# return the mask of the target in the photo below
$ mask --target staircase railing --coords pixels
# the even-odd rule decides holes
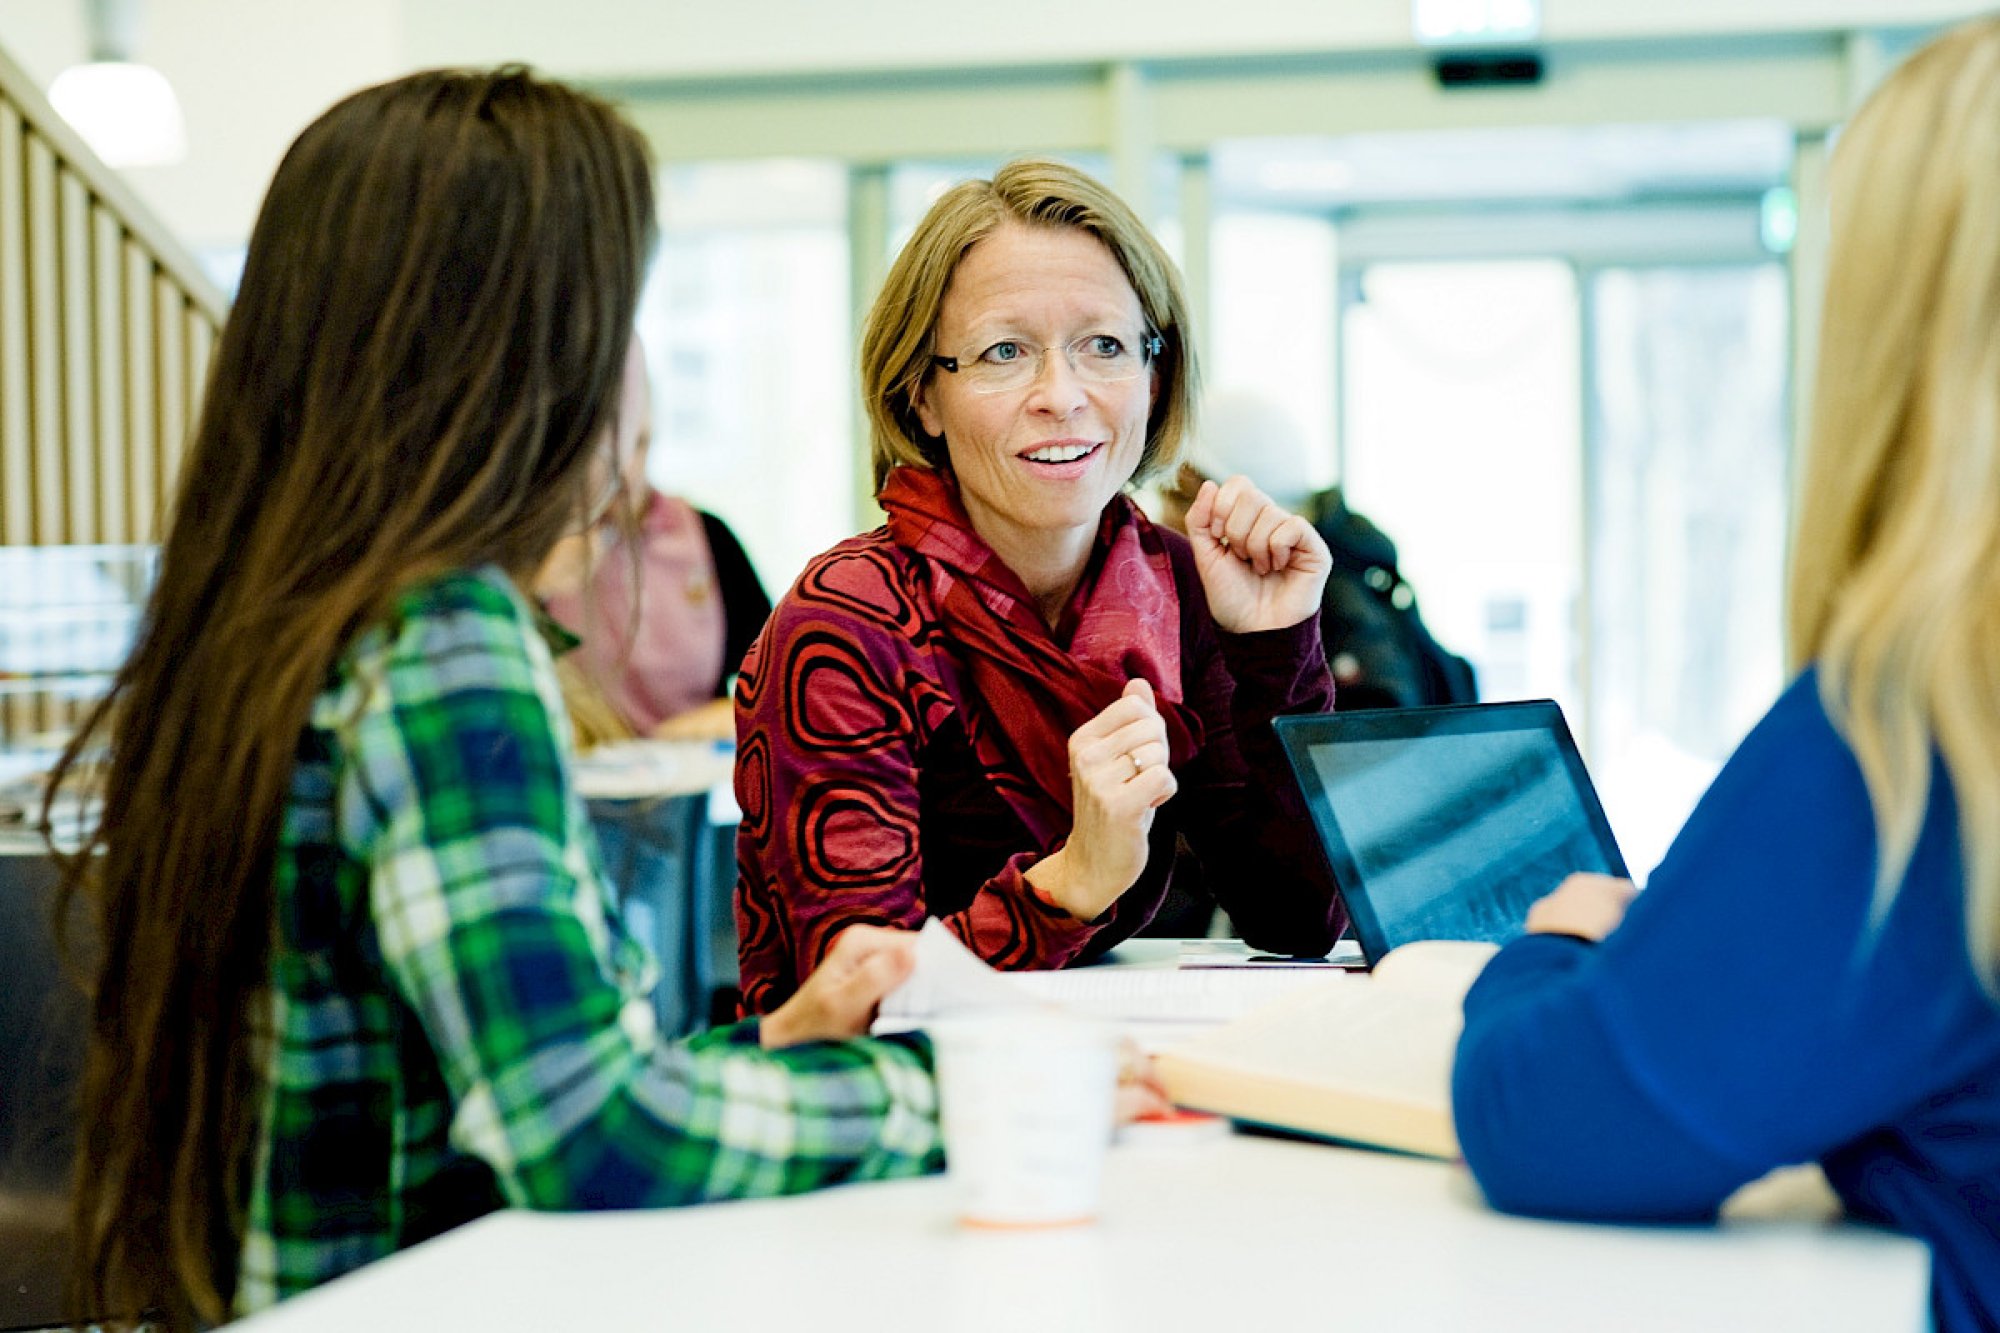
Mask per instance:
[[[197,411],[226,300],[183,245],[56,113],[27,74],[0,51],[0,548],[87,547],[117,552],[156,543],[186,436]],[[0,749],[69,726],[81,704],[75,680],[59,685],[0,659]],[[63,593],[19,572],[33,563],[18,559],[0,565],[0,620],[12,615],[17,639],[40,617],[62,618]],[[83,553],[72,549],[63,556],[71,566]]]

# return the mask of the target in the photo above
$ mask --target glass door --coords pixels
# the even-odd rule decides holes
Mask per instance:
[[[1576,629],[1583,570],[1579,292],[1573,268],[1560,260],[1533,259],[1442,263],[1377,263],[1360,272],[1343,315],[1344,394],[1341,470],[1347,501],[1397,542],[1400,569],[1417,592],[1426,624],[1441,642],[1474,662],[1483,699],[1556,697],[1574,720],[1580,699],[1581,655]]]
[[[1789,302],[1784,266],[1772,263],[1603,267],[1587,275],[1590,430],[1588,504],[1590,543],[1588,630],[1590,749],[1593,771],[1635,870],[1655,862],[1728,753],[1782,687],[1782,605],[1788,490],[1786,402]]]
[[[1788,510],[1788,289],[1783,263],[1581,262],[1555,258],[1373,263],[1349,271],[1342,323],[1342,475],[1350,502],[1390,534],[1432,632],[1476,664],[1482,699],[1551,697],[1565,708],[1633,872],[1648,874],[1727,754],[1782,687],[1782,585]]]

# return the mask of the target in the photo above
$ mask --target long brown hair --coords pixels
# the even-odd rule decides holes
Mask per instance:
[[[301,731],[340,651],[411,584],[447,570],[494,564],[523,580],[590,502],[586,477],[612,415],[654,226],[650,160],[641,136],[602,101],[510,68],[421,73],[351,95],[312,124],[285,154],[256,222],[236,303],[223,330],[134,653],[59,764],[58,782],[75,779],[80,757],[109,740],[102,817],[84,854],[67,861],[65,899],[83,891],[99,938],[76,1177],[74,1298],[81,1316],[155,1309],[175,1325],[223,1318],[234,1287],[262,1087],[253,1008],[269,991],[274,854]]]

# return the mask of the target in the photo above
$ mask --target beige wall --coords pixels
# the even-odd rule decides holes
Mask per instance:
[[[1309,5],[1292,0],[1165,0],[1145,7],[1076,5],[1073,0],[1016,0],[1001,23],[987,10],[926,0],[870,0],[850,6],[818,0],[225,0],[143,0],[140,57],[160,66],[180,92],[189,122],[190,157],[176,167],[134,170],[128,178],[175,232],[197,248],[241,244],[278,156],[303,125],[339,96],[361,85],[427,64],[524,60],[561,75],[618,80],[746,73],[775,75],[917,67],[986,68],[981,81],[991,87],[1011,65],[1090,65],[1119,60],[1184,60],[1207,56],[1408,49],[1409,0],[1347,0]],[[1771,32],[1809,32],[1941,22],[1986,8],[1976,0],[1545,0],[1545,36],[1549,43]],[[86,51],[82,0],[0,0],[0,42],[42,86]],[[1615,99],[1602,115],[1618,118]]]
[[[1004,12],[934,0],[866,0],[859,5],[791,0],[407,0],[405,11],[410,52],[417,61],[532,59],[571,74],[610,78],[1075,63],[1280,53],[1389,50],[1411,47],[1411,0],[1173,0],[1141,6],[1076,4],[1073,0],[1015,0]],[[1984,11],[1978,0],[1543,0],[1545,39],[1563,42],[1721,34],[1789,33],[1944,22]]]

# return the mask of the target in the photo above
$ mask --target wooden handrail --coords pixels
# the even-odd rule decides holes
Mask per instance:
[[[152,252],[156,263],[181,287],[190,301],[198,305],[213,324],[220,326],[228,305],[227,298],[202,269],[183,243],[174,236],[115,170],[105,165],[71,126],[57,113],[31,77],[0,47],[0,98],[14,105],[27,125],[49,142],[65,165],[82,179],[88,190],[121,218],[128,230]]]
[[[13,60],[0,51],[0,547],[142,547],[158,541],[185,442],[195,422],[227,300],[190,253],[119,175],[101,162]],[[73,724],[84,702],[75,688],[53,686],[44,692],[8,690],[0,700],[0,749],[58,735]],[[0,586],[0,613],[16,644],[38,624],[37,598],[60,592],[18,575]],[[0,674],[23,674],[22,663],[0,660]]]

